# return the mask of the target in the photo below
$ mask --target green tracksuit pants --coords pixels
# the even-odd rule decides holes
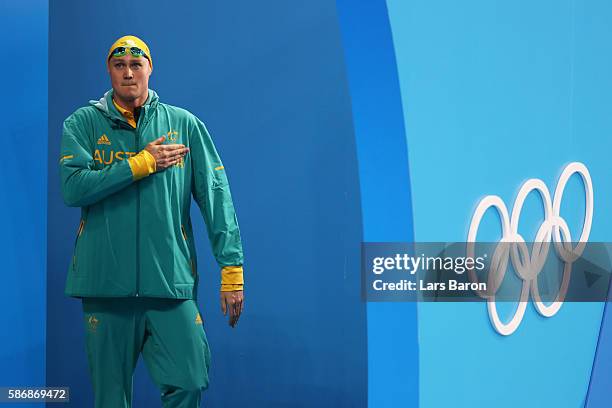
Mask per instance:
[[[90,371],[94,391],[96,408],[130,408],[132,400],[132,376],[141,351],[148,371],[161,392],[161,399],[163,408],[200,408],[201,392],[208,387],[208,371],[210,363],[210,351],[196,303],[192,300],[184,300],[134,297],[130,298],[83,298],[83,304],[87,351]]]

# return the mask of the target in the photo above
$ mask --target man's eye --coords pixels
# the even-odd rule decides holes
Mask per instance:
[[[114,65],[116,66],[114,67],[119,68],[123,68],[124,64],[122,63],[118,63]]]
[[[132,63],[132,68],[136,69],[140,69],[141,65],[140,63],[134,63],[133,65]]]

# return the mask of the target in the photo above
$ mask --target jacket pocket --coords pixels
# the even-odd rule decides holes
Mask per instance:
[[[195,278],[196,276],[196,270],[192,255],[191,254],[191,249],[189,241],[183,224],[181,224],[181,230],[185,243],[186,243],[189,255],[189,262],[192,276]]]
[[[85,220],[81,218],[80,222],[75,240],[73,256],[72,263],[72,268],[74,269],[76,268],[77,254],[77,246],[79,238],[81,235],[84,229],[85,224]]]

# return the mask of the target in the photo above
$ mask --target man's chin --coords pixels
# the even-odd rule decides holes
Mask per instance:
[[[131,91],[125,92],[125,89],[124,89],[120,91],[115,90],[116,95],[121,99],[127,102],[132,102],[136,100],[143,95],[140,94],[140,93],[135,90]]]

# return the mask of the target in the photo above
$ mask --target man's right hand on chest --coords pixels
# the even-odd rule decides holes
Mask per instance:
[[[162,144],[165,140],[165,135],[148,144],[142,151],[128,160],[134,176],[135,180],[145,177],[155,172],[159,172],[180,162],[190,149],[182,144]]]

